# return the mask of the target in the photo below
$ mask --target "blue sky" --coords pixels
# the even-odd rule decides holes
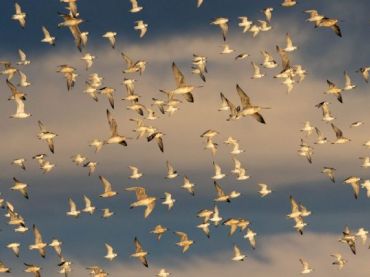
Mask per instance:
[[[89,71],[85,70],[79,53],[68,30],[56,27],[61,20],[56,12],[65,12],[62,2],[41,0],[36,2],[18,1],[27,15],[27,24],[24,30],[10,18],[14,11],[13,1],[1,1],[0,33],[2,40],[0,47],[0,60],[17,61],[17,48],[24,49],[33,63],[20,69],[29,75],[32,86],[23,90],[29,94],[26,106],[33,116],[25,120],[9,119],[16,105],[9,101],[5,77],[1,77],[0,124],[3,136],[0,179],[0,191],[24,217],[28,226],[37,225],[48,243],[55,236],[63,241],[63,254],[76,264],[70,276],[89,276],[84,267],[94,264],[102,265],[112,276],[121,276],[121,270],[127,270],[127,276],[154,276],[160,267],[168,267],[174,276],[224,276],[227,271],[237,275],[249,268],[252,275],[263,276],[279,271],[286,276],[296,276],[300,269],[299,258],[303,256],[313,262],[315,276],[346,276],[355,270],[357,276],[366,276],[361,267],[367,260],[366,246],[359,246],[359,253],[355,260],[347,247],[337,242],[345,225],[355,230],[361,227],[368,229],[368,212],[370,204],[363,189],[357,202],[353,197],[351,188],[342,181],[350,175],[368,178],[368,169],[361,168],[359,157],[370,153],[362,145],[369,137],[368,108],[369,88],[354,70],[369,63],[368,47],[369,39],[368,1],[301,1],[293,8],[280,8],[278,1],[238,1],[206,0],[198,10],[194,1],[141,1],[144,10],[137,14],[129,13],[129,1],[79,0],[78,7],[82,18],[89,20],[80,27],[90,33],[88,47],[84,51],[96,55],[96,62]],[[109,102],[101,96],[97,104],[82,93],[88,74],[96,72],[104,77],[104,85],[116,88],[116,108],[112,113],[118,122],[120,133],[133,137],[134,124],[127,119],[137,116],[127,109],[121,99],[124,92],[122,85],[124,63],[120,56],[121,50],[134,59],[146,59],[149,65],[143,75],[128,75],[137,79],[136,89],[148,107],[152,97],[163,97],[159,90],[174,87],[171,69],[172,60],[177,63],[190,83],[204,86],[196,91],[194,104],[183,103],[173,117],[163,116],[150,124],[164,132],[165,153],[160,153],[156,145],[142,140],[129,140],[127,149],[117,145],[107,145],[97,154],[87,145],[93,138],[110,136],[105,114]],[[229,176],[219,182],[226,191],[238,190],[242,195],[230,203],[218,204],[223,218],[242,217],[250,220],[252,229],[257,232],[257,250],[252,250],[239,231],[232,237],[227,237],[228,227],[211,227],[211,238],[207,239],[196,227],[200,222],[195,213],[204,208],[212,209],[214,196],[212,158],[199,135],[208,129],[215,129],[221,132],[215,139],[220,147],[215,159]],[[32,231],[22,235],[13,232],[3,216],[0,225],[0,259],[14,270],[9,276],[24,276],[23,262],[41,264],[45,276],[58,276],[56,268],[58,259],[50,248],[44,261],[27,247],[33,240]],[[299,49],[290,55],[293,64],[301,63],[308,72],[307,78],[287,95],[285,87],[272,77],[278,70],[263,69],[267,76],[260,80],[251,80],[251,61],[262,62],[260,50],[267,50],[280,62],[274,46],[285,44],[285,32],[290,33]],[[334,140],[334,134],[329,125],[321,121],[321,111],[313,106],[324,100],[330,101],[336,124],[353,140],[349,145],[314,145],[313,165],[297,154],[302,134],[299,130],[307,119],[319,127],[330,140]],[[239,83],[255,103],[273,107],[263,111],[267,124],[263,126],[249,117],[226,123],[226,114],[218,112],[220,90],[234,102],[238,101],[234,86]],[[272,30],[253,39],[249,34],[243,34],[237,25],[237,16],[246,15],[253,20],[262,19],[261,8],[273,6]],[[301,237],[295,232],[286,216],[290,211],[289,194],[313,211],[308,220],[307,233]],[[229,17],[230,29],[227,41],[239,52],[251,53],[246,61],[234,62],[234,55],[226,56],[219,54],[223,42],[218,28],[210,25],[211,18],[220,16]],[[251,179],[238,182],[229,172],[233,165],[229,147],[222,142],[230,135],[238,139],[245,152],[238,157],[247,168]],[[316,9],[327,16],[340,19],[343,38],[337,37],[331,30],[317,29],[305,21],[304,9]],[[154,213],[144,221],[142,207],[130,210],[129,206],[134,200],[134,193],[124,191],[128,186],[145,186],[148,193],[158,198]],[[344,69],[358,86],[353,92],[344,93],[344,104],[339,104],[334,97],[325,95],[327,78],[342,86]],[[84,194],[90,197],[97,208],[96,214],[75,219],[66,216],[69,196],[82,208]],[[57,133],[55,156],[48,152],[46,144],[37,139],[37,120],[42,120],[49,129]],[[58,65],[66,63],[76,67],[79,75],[75,88],[67,93],[64,78],[55,72]],[[208,72],[205,85],[197,76],[191,74],[192,53],[208,56]],[[133,239],[136,235],[149,253],[149,270],[128,256],[134,251]],[[86,169],[73,165],[69,157],[80,152],[91,160],[99,162],[96,173],[89,177]],[[186,231],[196,242],[186,254],[182,255],[172,231]],[[55,170],[48,174],[42,174],[32,156],[43,152],[48,153],[48,159],[56,164]],[[120,194],[111,200],[98,197],[102,190],[98,175],[106,176]],[[349,261],[347,268],[340,272],[330,266],[330,251],[341,251]],[[10,189],[13,176],[29,184],[29,201]],[[237,243],[249,257],[244,265],[235,265],[231,260],[233,243]],[[180,188],[184,174],[196,184],[196,195],[192,197]],[[149,231],[158,223],[171,229],[159,243]],[[43,24],[56,38],[56,48],[41,44]],[[148,34],[141,40],[133,28],[135,19],[149,23]],[[175,207],[169,212],[160,202],[164,191],[171,192],[176,200]],[[113,51],[101,34],[109,30],[118,32],[117,48]],[[112,244],[120,255],[111,264],[104,259],[106,242]],[[137,165],[145,176],[136,182],[129,179],[128,165]],[[21,241],[21,257],[16,259],[4,245],[14,241]],[[171,161],[180,174],[175,180],[166,180],[166,160]],[[334,185],[321,171],[323,166],[337,167],[337,181]],[[259,183],[267,183],[274,191],[263,200],[257,193]],[[16,157],[26,157],[26,172],[9,164]],[[110,219],[100,219],[100,209],[110,207],[116,214]],[[292,265],[284,263],[272,248],[281,248]],[[357,129],[348,126],[358,119],[366,123]],[[304,139],[313,145],[314,136]]]

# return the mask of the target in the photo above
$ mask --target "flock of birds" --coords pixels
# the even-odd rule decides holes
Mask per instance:
[[[146,60],[134,60],[125,53],[120,53],[127,67],[123,71],[125,76],[122,83],[128,93],[122,100],[127,102],[127,108],[139,116],[135,119],[129,119],[136,124],[137,139],[145,138],[149,142],[155,141],[160,151],[164,153],[164,133],[146,122],[159,119],[158,113],[172,115],[179,110],[179,106],[186,101],[191,103],[195,101],[194,90],[203,87],[189,84],[177,64],[172,62],[172,69],[176,87],[169,89],[161,89],[164,99],[153,98],[150,106],[142,103],[139,95],[134,92],[136,79],[125,77],[134,73],[144,74],[146,67]],[[196,226],[210,239],[210,226],[224,225],[230,228],[229,236],[233,235],[238,229],[245,232],[244,237],[254,250],[256,246],[256,234],[251,227],[250,221],[244,218],[233,218],[223,219],[217,203],[229,202],[241,195],[238,191],[225,192],[219,182],[226,176],[219,164],[213,161],[214,171],[215,204],[212,209],[201,209],[196,216],[202,221]],[[24,51],[19,49],[19,59],[15,67],[10,61],[1,61],[2,69],[0,74],[6,76],[6,83],[11,93],[9,100],[16,102],[16,112],[9,117],[17,119],[26,119],[32,115],[26,111],[25,102],[28,95],[22,91],[31,85],[26,74],[21,70],[31,63]],[[90,70],[94,63],[95,56],[84,50],[87,46],[89,32],[80,30],[80,25],[86,21],[78,13],[77,0],[59,0],[66,4],[67,13],[59,13],[62,20],[58,27],[69,29],[86,65],[86,70]],[[227,121],[236,120],[250,116],[262,124],[266,124],[262,111],[271,108],[254,104],[244,90],[237,83],[236,91],[240,99],[240,104],[233,103],[221,92],[219,111],[227,113]],[[275,46],[281,61],[281,71],[273,77],[279,79],[287,88],[288,94],[298,84],[304,80],[307,73],[302,65],[292,65],[289,53],[298,50],[290,35],[286,33],[286,47]],[[33,224],[34,243],[29,245],[29,250],[37,250],[41,257],[45,257],[47,247],[53,248],[60,259],[58,271],[66,276],[72,271],[72,262],[62,254],[62,242],[55,238],[49,244],[43,240],[41,233],[37,226]],[[85,93],[97,102],[101,96],[106,97],[112,110],[115,108],[115,88],[103,85],[103,77],[96,73],[91,73],[86,81]],[[105,139],[94,138],[89,145],[97,152],[110,143],[128,146],[130,138],[119,133],[116,119],[108,108],[106,114],[110,132]],[[254,22],[249,20],[247,16],[239,17],[239,26],[243,33],[249,32],[254,37],[271,29],[271,24],[274,8],[268,7],[262,11],[265,18]],[[301,140],[298,153],[312,163],[314,148],[304,140],[316,133],[317,137],[314,144],[319,145],[330,142],[319,129],[307,121],[300,131],[306,135]],[[302,236],[307,225],[305,220],[312,212],[290,195],[291,211],[286,217],[294,222],[293,228]],[[136,199],[129,208],[145,207],[144,218],[149,217],[159,199],[147,193],[146,188],[136,186],[125,189],[129,192],[135,192]],[[246,180],[250,177],[237,156],[244,152],[238,140],[230,136],[223,142],[230,146],[234,164],[232,171],[238,181]],[[10,201],[1,196],[0,205],[6,208],[6,216],[10,225],[15,226],[14,232],[24,233],[30,230],[25,220]],[[314,10],[305,10],[308,15],[307,21],[313,23],[316,28],[330,28],[341,38],[342,33],[337,19],[327,17]],[[276,68],[280,65],[268,51],[261,51],[263,63],[251,62],[253,70],[252,80],[262,78],[266,75],[263,71]],[[315,106],[322,110],[323,120],[331,125],[336,137],[332,144],[344,144],[350,141],[337,126],[331,122],[335,119],[330,110],[328,101],[324,101]],[[339,86],[327,79],[328,88],[325,93],[335,96],[340,103],[344,103],[342,94],[356,88],[348,73],[344,71],[344,87]],[[347,225],[340,240],[349,246],[353,254],[356,254],[356,242],[359,238],[365,244],[369,232],[363,228],[353,233]],[[91,199],[83,194],[85,206],[79,209],[73,199],[68,198],[69,208],[65,215],[72,217],[79,217],[81,213],[94,214],[96,209]],[[219,17],[209,23],[220,28],[224,44],[221,54],[227,55],[235,52],[227,42],[229,18]],[[194,54],[192,62],[192,73],[198,76],[206,84],[207,68],[207,57]],[[67,64],[58,65],[57,71],[66,79],[67,90],[72,90],[79,75],[74,67]],[[46,126],[42,121],[38,121],[39,129],[38,139],[47,143],[50,152],[54,153],[54,144],[57,134]],[[360,186],[368,191],[366,196],[370,197],[370,180],[363,180],[355,176],[349,176],[343,182],[352,186],[355,198],[359,196]],[[98,163],[79,153],[71,157],[74,164],[88,169],[88,176],[93,175]],[[201,136],[207,149],[215,156],[219,146],[215,139],[219,132],[215,130],[206,130]],[[138,260],[146,267],[150,266],[147,259],[148,252],[135,236],[134,241],[135,251],[130,255]],[[49,155],[43,153],[32,156],[45,174],[52,171],[56,165],[46,159]],[[180,240],[176,243],[185,253],[195,243],[186,232],[174,231]],[[104,191],[99,196],[103,198],[110,198],[118,195],[107,177],[99,176]],[[12,19],[18,22],[22,28],[26,28],[27,13],[15,2],[15,12]],[[29,197],[29,185],[14,177],[14,184],[10,189],[21,193],[27,200]],[[183,176],[182,188],[190,194],[195,196],[195,185],[188,176]],[[101,266],[93,265],[86,268],[93,277],[109,276]],[[44,37],[41,42],[55,46],[56,39],[45,26],[41,26]],[[234,243],[232,261],[243,261],[248,256]],[[148,24],[139,19],[133,28],[138,31],[140,39],[147,33]],[[25,263],[25,271],[39,277],[42,271],[41,266]],[[156,225],[151,232],[159,240],[170,229],[161,225]],[[165,191],[162,204],[171,209],[176,201],[171,193]],[[112,48],[116,47],[117,32],[109,31],[101,36],[107,39]],[[348,261],[339,253],[335,253],[333,264],[342,269]],[[119,255],[113,247],[106,243],[106,259],[112,261]],[[179,174],[172,164],[167,160],[167,179],[177,178]],[[138,180],[144,175],[138,167],[130,165],[131,179]],[[19,242],[12,242],[6,246],[19,258],[21,246]],[[324,166],[322,172],[335,182],[335,167]],[[261,197],[266,197],[273,192],[267,184],[259,184]],[[312,273],[313,267],[303,259],[298,259],[302,264],[302,274]],[[366,84],[369,78],[370,67],[364,66],[358,70]],[[24,157],[13,160],[12,164],[26,170],[27,161]],[[132,7],[129,12],[138,13],[144,8],[135,0],[130,0]],[[284,0],[281,7],[291,7],[297,4],[295,0]],[[11,272],[11,268],[0,261],[0,273]],[[115,213],[106,207],[103,211],[102,217],[109,218]],[[370,167],[370,157],[362,157],[362,167],[366,168]],[[171,274],[163,267],[156,276],[165,277]],[[234,60],[242,60],[250,56],[246,53],[239,53]],[[358,128],[364,123],[359,121],[351,124],[351,128]],[[196,1],[198,9],[203,4],[203,0]],[[16,86],[13,80],[16,76],[20,79]],[[370,141],[366,141],[363,146],[370,148]]]

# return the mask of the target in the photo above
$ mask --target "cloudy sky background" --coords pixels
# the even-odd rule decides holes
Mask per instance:
[[[142,1],[144,11],[135,15],[128,13],[129,1],[81,1],[79,5],[80,16],[88,20],[81,29],[91,32],[87,50],[97,57],[95,65],[87,72],[68,30],[56,27],[60,20],[56,13],[64,9],[59,1],[19,2],[28,15],[26,30],[10,19],[13,12],[13,1],[3,1],[0,6],[3,15],[0,19],[2,41],[0,59],[17,62],[17,48],[23,49],[31,60],[31,65],[21,68],[30,78],[32,86],[24,90],[28,95],[26,108],[33,116],[25,121],[8,119],[15,109],[15,103],[7,101],[9,92],[3,76],[1,81],[0,122],[2,141],[0,163],[2,169],[0,175],[1,192],[25,218],[28,226],[37,225],[48,242],[55,236],[63,241],[63,254],[74,262],[73,276],[87,275],[84,267],[94,264],[102,265],[112,276],[120,276],[124,271],[129,276],[153,276],[159,267],[166,267],[176,276],[220,276],[230,273],[250,272],[259,276],[280,272],[286,276],[296,276],[300,270],[299,257],[309,260],[315,269],[314,276],[348,276],[349,272],[354,276],[368,276],[366,265],[369,254],[367,246],[359,246],[358,256],[352,256],[347,246],[337,242],[346,223],[354,230],[360,227],[370,228],[368,221],[369,202],[363,190],[359,200],[355,201],[350,187],[343,184],[343,178],[353,175],[368,179],[368,170],[361,168],[359,157],[370,153],[361,144],[370,139],[368,116],[369,88],[354,70],[368,64],[369,22],[366,12],[370,5],[365,1],[356,1],[356,6],[347,1],[305,1],[290,9],[284,9],[269,1],[259,1],[246,5],[244,1],[205,1],[204,6],[197,10],[194,1]],[[136,90],[148,106],[152,97],[163,97],[159,90],[175,87],[170,64],[176,62],[190,83],[205,86],[195,90],[195,104],[184,103],[172,117],[163,116],[156,110],[161,119],[147,123],[164,132],[165,153],[161,154],[155,144],[135,139],[128,141],[129,147],[109,145],[96,155],[88,143],[95,138],[105,139],[110,135],[105,113],[109,101],[101,96],[98,103],[82,93],[88,74],[95,72],[104,77],[104,85],[116,87],[114,116],[118,122],[120,133],[135,138],[134,124],[127,119],[136,117],[120,99],[124,96],[121,51],[133,58],[148,60],[147,68],[143,76],[131,75],[138,80]],[[207,129],[215,129],[221,132],[215,140],[220,146],[215,159],[228,174],[233,165],[229,147],[222,143],[229,135],[237,138],[245,152],[238,157],[248,169],[249,181],[238,181],[230,174],[220,182],[226,191],[239,190],[243,195],[230,204],[219,204],[222,218],[241,217],[251,220],[251,228],[257,232],[257,249],[253,251],[239,232],[229,239],[226,227],[212,228],[209,241],[195,226],[200,222],[196,217],[197,210],[213,207],[214,189],[210,178],[213,174],[212,159],[199,135]],[[308,77],[288,95],[284,86],[271,77],[281,69],[263,70],[267,76],[259,80],[251,80],[252,71],[250,61],[262,62],[261,50],[267,50],[279,61],[274,45],[285,45],[285,32],[290,33],[299,50],[290,55],[293,64],[302,64],[308,71]],[[0,222],[0,259],[14,269],[10,276],[24,276],[22,262],[41,264],[45,276],[57,276],[55,254],[50,250],[45,260],[27,249],[33,238],[31,231],[23,235],[14,233],[4,218]],[[335,124],[353,141],[344,145],[315,145],[312,165],[297,154],[304,122],[309,119],[330,141],[335,139],[330,126],[321,120],[321,111],[313,106],[324,100],[330,101]],[[223,92],[234,104],[239,101],[235,89],[238,82],[254,103],[273,108],[262,112],[268,124],[263,125],[250,118],[227,123],[227,114],[216,111],[220,105],[219,92]],[[142,209],[128,210],[135,194],[124,192],[124,187],[143,185],[151,196],[162,197],[164,191],[171,192],[177,201],[173,210],[169,211],[158,202],[152,215],[144,221]],[[49,153],[46,144],[37,139],[38,128],[37,120],[42,120],[47,127],[58,134],[55,144],[55,155],[50,154],[48,159],[56,164],[55,170],[44,176],[31,157],[38,153]],[[237,16],[246,15],[253,20],[262,19],[261,8],[274,6],[272,31],[263,33],[254,39],[237,28]],[[294,232],[291,222],[284,217],[290,210],[289,197],[290,193],[314,212],[308,219],[307,233],[302,237]],[[338,38],[331,30],[317,29],[305,21],[303,10],[313,8],[330,17],[341,19],[343,38]],[[234,55],[220,55],[222,40],[218,28],[209,25],[211,18],[218,16],[230,17],[228,41],[236,53],[245,52],[252,54],[247,60],[235,62]],[[175,244],[177,238],[169,231],[159,243],[149,232],[158,223],[175,230],[185,231],[197,242],[184,256]],[[92,216],[82,215],[78,220],[66,217],[68,197],[72,197],[81,208],[83,194],[89,195],[99,212]],[[344,104],[323,93],[327,89],[326,78],[342,87],[344,70],[348,71],[358,88],[343,95]],[[208,72],[206,85],[191,73],[192,53],[208,56]],[[57,65],[66,64],[76,67],[79,75],[75,88],[67,93],[64,77],[56,73]],[[134,251],[133,239],[137,235],[149,255],[150,268],[146,269],[128,255]],[[90,160],[99,162],[96,173],[88,178],[87,169],[75,166],[69,157],[80,152]],[[112,199],[98,199],[102,189],[98,175],[106,176],[121,195]],[[26,200],[9,189],[15,176],[29,185],[30,200]],[[331,265],[330,253],[341,252],[349,262],[341,274]],[[231,261],[233,243],[237,243],[249,258],[245,263],[237,264]],[[133,22],[141,18],[149,24],[148,34],[141,40],[133,29]],[[40,43],[44,24],[57,39],[55,48]],[[184,174],[196,184],[196,196],[192,197],[180,188]],[[13,240],[22,242],[21,258],[15,259],[4,246]],[[114,51],[100,35],[109,30],[118,32],[117,47]],[[337,181],[334,185],[320,172],[323,166],[337,167]],[[106,242],[112,244],[120,256],[111,263],[104,260]],[[167,160],[171,161],[181,176],[173,180],[165,180]],[[270,184],[274,192],[266,199],[259,198],[257,183]],[[138,181],[130,181],[128,165],[137,165],[145,175]],[[27,172],[11,166],[9,162],[18,157],[26,157]],[[100,209],[110,207],[116,214],[107,221],[100,218]],[[362,119],[366,123],[358,128],[348,128],[351,123]],[[305,139],[312,144],[315,136]]]

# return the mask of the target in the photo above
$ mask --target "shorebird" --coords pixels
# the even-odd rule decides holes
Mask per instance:
[[[24,272],[29,273],[33,273],[35,277],[41,277],[41,267],[33,264],[29,264],[25,263],[23,264],[26,266],[26,270],[25,268]]]
[[[180,238],[180,241],[175,244],[181,247],[182,247],[182,253],[186,252],[189,248],[194,242],[194,241],[189,239],[187,234],[183,232],[175,231],[177,232],[173,232]]]
[[[368,179],[366,179],[366,181],[365,179],[361,185],[362,188],[366,189],[368,199],[369,197],[370,199],[370,180]]]
[[[229,19],[227,18],[221,17],[217,17],[219,18],[216,18],[209,24],[218,26],[221,30],[224,42],[225,40],[226,42],[226,37],[228,30],[228,23]]]
[[[363,160],[362,161],[361,167],[365,168],[369,168],[370,166],[370,157],[368,156],[366,157],[360,157],[359,159]]]
[[[130,209],[141,206],[145,206],[146,208],[144,214],[144,218],[147,218],[152,212],[155,206],[156,201],[156,197],[151,197],[146,194],[145,188],[141,187],[130,187],[125,189],[128,191],[135,191],[137,200],[130,205]]]
[[[104,218],[108,218],[114,215],[114,212],[112,211],[108,208],[103,208],[102,211],[102,216],[100,217]]]
[[[135,248],[135,253],[131,254],[131,258],[132,257],[138,258],[145,267],[148,267],[148,263],[146,257],[148,254],[149,253],[144,250],[143,250],[142,246],[137,238],[135,236],[134,240]]]
[[[25,164],[26,160],[23,158],[19,158],[14,160],[10,163],[17,166],[18,166],[24,170],[26,170]]]
[[[265,75],[266,74],[262,73],[258,65],[253,62],[251,62],[252,66],[254,71],[252,76],[251,79],[258,79],[264,77]]]
[[[369,232],[363,228],[359,228],[356,234],[355,235],[355,236],[360,238],[362,242],[362,244],[365,244],[367,240],[368,236],[368,234]]]
[[[105,244],[105,245],[107,253],[105,256],[106,259],[110,261],[111,261],[115,258],[117,257],[117,253],[115,253],[111,245],[110,245],[106,243]]]
[[[92,205],[92,201],[88,197],[84,195],[83,197],[84,199],[85,206],[83,210],[82,211],[91,215],[93,214],[96,208],[96,207]]]
[[[90,176],[95,172],[98,162],[89,161],[83,165],[83,167],[87,167],[89,169],[88,176]]]
[[[243,33],[247,32],[250,28],[253,23],[252,21],[248,20],[248,17],[246,16],[242,16],[237,18],[241,21],[237,25],[243,29]]]
[[[271,188],[270,190],[267,184],[260,183],[260,184],[257,185],[261,188],[260,189],[259,192],[261,196],[261,197],[265,197],[271,193],[272,192]]]
[[[325,17],[324,16],[319,14],[317,10],[305,10],[304,12],[308,14],[309,14],[309,17],[310,18],[306,19],[306,21],[311,22],[315,22],[315,23],[320,21],[320,20]]]
[[[193,93],[192,95],[193,90],[197,87],[190,85],[185,82],[185,78],[183,74],[174,62],[172,64],[172,70],[173,74],[176,84],[176,88],[173,90],[168,91],[160,90],[160,91],[165,93],[167,96],[171,98],[175,95],[183,95],[188,102],[194,102]]]
[[[309,145],[302,139],[301,138],[301,143],[298,150],[298,154],[301,156],[306,157],[306,158],[309,163],[312,163],[312,160],[313,148]]]
[[[358,121],[351,123],[350,128],[357,127],[358,127],[364,124],[365,123],[361,121]]]
[[[322,110],[323,117],[322,120],[326,122],[329,122],[335,119],[335,117],[333,117],[330,111],[329,106],[330,103],[326,101],[324,101],[319,103],[314,107],[321,108]]]
[[[343,101],[341,93],[343,89],[342,89],[338,87],[332,82],[328,80],[327,79],[327,83],[329,87],[327,91],[324,92],[327,94],[332,94],[336,96],[338,101],[341,103],[343,103]]]
[[[53,239],[50,244],[47,245],[51,247],[52,247],[57,255],[60,257],[62,257],[62,252],[61,245],[62,247],[62,242],[57,239]]]
[[[88,70],[92,66],[95,59],[95,56],[90,54],[91,53],[85,53],[81,59],[82,60],[85,62],[86,66],[86,70]]]
[[[219,180],[225,177],[227,175],[223,173],[222,172],[221,167],[217,164],[214,162],[213,161],[214,171],[215,173],[213,177],[212,175],[212,179],[215,180]]]
[[[51,36],[49,32],[45,26],[42,26],[42,30],[44,35],[44,38],[40,41],[46,43],[50,45],[55,46],[55,37]]]
[[[103,186],[104,190],[104,192],[98,196],[105,198],[109,198],[117,195],[118,194],[117,192],[112,190],[112,186],[110,182],[104,177],[103,176],[99,176],[99,178]]]
[[[167,205],[168,206],[168,210],[172,209],[172,207],[173,207],[176,200],[172,198],[172,195],[170,193],[166,192],[164,192],[165,196],[165,201],[162,202],[163,205]]]
[[[163,268],[155,275],[158,277],[167,277],[171,275],[172,274],[165,269]],[[198,3],[204,1],[202,0],[198,0]],[[198,4],[198,8],[200,5],[202,4]]]
[[[368,66],[364,67],[362,67],[358,70],[355,72],[359,72],[366,83],[368,83],[369,77],[370,67]]]
[[[12,251],[16,257],[19,257],[20,247],[20,243],[16,242],[12,242],[14,243],[9,243],[6,247]],[[0,270],[1,272],[1,268]]]
[[[217,196],[216,197],[214,200],[214,201],[219,202],[230,202],[230,198],[231,198],[230,194],[225,194],[225,193],[220,185],[215,181],[214,182],[214,188],[215,186]]]
[[[257,233],[254,232],[249,228],[248,227],[246,234],[244,236],[245,239],[248,239],[250,244],[253,249],[255,249],[256,245],[255,235],[256,237]]]
[[[353,254],[356,255],[356,246],[355,242],[356,238],[354,234],[351,231],[348,226],[345,226],[345,228],[343,232],[342,233],[342,238],[338,240],[340,241],[338,242],[346,243],[350,248]]]
[[[341,270],[347,262],[348,261],[344,259],[341,254],[337,253],[335,254],[331,254],[330,256],[335,258],[336,260],[333,262],[332,263],[333,265],[337,265],[339,270]]]
[[[163,234],[165,234],[168,230],[169,229],[161,225],[156,225],[153,230],[150,231],[150,233],[152,233],[156,235],[157,236],[157,240],[160,240]]]
[[[139,72],[140,74],[140,75],[145,71],[146,65],[146,61],[142,60],[139,60],[135,62],[125,54],[126,53],[121,52],[121,56],[125,62],[127,66],[127,67],[124,71],[123,69],[123,73],[132,73]]]
[[[95,153],[99,152],[102,148],[104,143],[102,143],[104,142],[98,139],[95,139],[91,141],[89,145],[90,146],[94,147],[95,149]]]
[[[124,136],[118,134],[118,128],[117,121],[113,118],[112,117],[108,109],[106,112],[109,125],[111,132],[111,136],[107,139],[103,141],[103,144],[119,144],[125,146],[127,146],[127,138]]]
[[[11,271],[11,269],[5,265],[1,260],[0,263],[0,273],[10,273]]]
[[[136,13],[140,12],[143,8],[144,7],[139,6],[138,1],[136,0],[130,0],[132,8],[131,6],[131,9],[129,11],[132,13]]]
[[[268,8],[265,8],[261,11],[263,12],[265,16],[267,21],[270,22],[272,17],[272,13],[274,10],[274,8],[270,7],[266,7]]]
[[[17,84],[21,87],[27,87],[31,85],[31,84],[28,80],[28,78],[26,74],[19,70],[18,69],[19,79],[20,77],[19,84]]]
[[[245,116],[249,115],[253,117],[259,122],[263,124],[265,124],[266,123],[263,117],[259,112],[263,109],[269,109],[268,107],[264,107],[258,106],[252,104],[248,95],[242,90],[238,84],[237,83],[236,88],[237,92],[240,98],[241,104],[240,116]]]
[[[329,167],[323,167],[323,170],[320,172],[326,174],[330,179],[334,184],[335,182],[334,172],[337,170],[335,168]]]
[[[138,168],[133,166],[129,166],[129,168],[131,171],[131,175],[128,177],[131,179],[140,179],[138,178],[142,177],[143,174],[141,172],[140,173]]]
[[[15,13],[16,14],[12,15],[12,19],[18,21],[21,27],[24,28],[25,28],[26,22],[26,13],[22,11],[22,10],[21,6],[17,3],[15,1]]]
[[[331,122],[331,126],[334,131],[336,135],[336,140],[331,144],[343,144],[351,141],[352,140],[343,136],[343,132],[337,127],[332,123]]]
[[[277,67],[277,63],[274,59],[271,54],[266,51],[261,51],[261,53],[264,58],[263,62],[264,63],[260,64],[266,68],[271,69]]]
[[[27,59],[27,55],[26,54],[22,49],[18,49],[18,53],[20,60],[16,63],[19,65],[27,65],[31,63],[31,61]]]
[[[155,139],[159,148],[162,153],[164,152],[164,148],[163,139],[164,133],[160,132],[154,132],[154,133],[148,136],[147,139],[148,142],[153,141],[151,140]]]
[[[297,1],[295,0],[283,0],[283,1],[280,5],[284,7],[291,7],[296,5],[297,3]]]
[[[29,248],[31,250],[38,250],[38,253],[39,251],[41,257],[45,258],[46,253],[45,248],[47,245],[47,243],[43,242],[41,234],[37,227],[34,225],[33,225],[34,243],[35,244],[30,245]]]
[[[313,271],[313,267],[312,269],[308,262],[300,258],[299,260],[301,263],[303,268],[301,272],[301,274],[308,274],[312,272]]]
[[[144,23],[144,21],[142,20],[138,20],[140,21],[135,21],[135,24],[134,29],[140,32],[140,38],[141,38],[146,34],[147,30],[148,24]]]
[[[312,126],[310,122],[311,121],[306,121],[303,128],[299,130],[302,132],[305,132],[307,137],[310,136],[315,129],[316,128]]]
[[[359,195],[360,191],[360,185],[359,183],[361,179],[359,177],[353,176],[347,177],[344,181],[345,184],[351,185],[353,190],[355,199],[357,199]]]
[[[313,143],[316,144],[324,144],[328,142],[327,139],[316,126],[315,129],[317,136],[317,140]]]
[[[232,260],[235,261],[244,261],[244,260],[246,257],[246,255],[242,254],[239,248],[236,244],[234,244],[233,251],[233,255]]]
[[[291,38],[289,34],[290,33],[286,33],[286,46],[283,50],[286,52],[292,52],[298,48],[297,46],[294,46]]]
[[[11,188],[11,190],[18,191],[27,199],[29,199],[28,192],[28,186],[27,184],[20,181],[17,178],[13,177],[14,184]]]
[[[68,198],[68,199],[70,210],[66,212],[66,214],[72,217],[73,217],[77,218],[81,212],[78,210],[76,205],[74,201],[70,198]]]
[[[167,171],[167,176],[164,178],[171,179],[176,178],[178,175],[177,171],[174,168],[169,162],[170,161],[166,161]]]
[[[80,154],[77,154],[71,157],[73,163],[74,163],[78,166],[80,166],[84,164],[87,158],[84,156]]]
[[[182,186],[180,186],[192,195],[194,196],[195,195],[194,188],[195,184],[191,182],[190,181],[188,177],[186,176],[184,176],[184,182]]]
[[[108,39],[110,44],[113,49],[115,48],[116,40],[116,36],[117,34],[118,33],[109,31],[102,35],[102,37],[103,37],[107,39]]]
[[[353,84],[350,77],[346,71],[344,71],[345,84],[343,88],[343,91],[344,89],[346,91],[351,90],[357,87],[357,86]]]
[[[323,27],[332,29],[336,34],[337,36],[342,37],[342,34],[339,25],[337,24],[338,22],[338,20],[336,19],[325,17],[324,17],[319,20],[315,22],[315,27]]]

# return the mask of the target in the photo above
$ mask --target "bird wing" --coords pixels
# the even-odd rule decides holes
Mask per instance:
[[[112,190],[112,186],[110,182],[105,178],[103,176],[99,176],[100,181],[101,181],[104,188],[104,192],[110,192]]]
[[[244,109],[250,107],[251,105],[249,96],[242,90],[238,84],[236,85],[236,89],[241,101],[241,104]]]
[[[184,85],[185,79],[184,81],[184,76],[175,63],[173,61],[172,66],[173,76],[174,76],[176,83],[177,87],[179,87],[183,85]]]

